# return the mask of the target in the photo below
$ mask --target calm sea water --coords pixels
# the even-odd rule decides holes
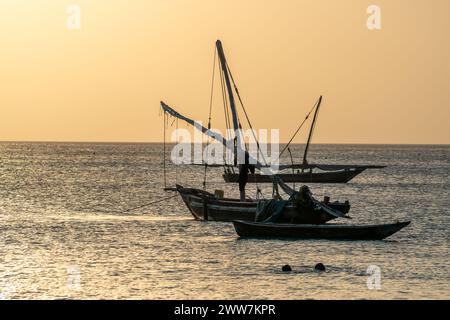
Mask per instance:
[[[450,298],[449,248],[450,168],[450,146],[340,145],[312,145],[309,161],[334,163],[387,164],[387,169],[366,171],[346,185],[310,184],[313,193],[320,198],[326,195],[351,202],[352,223],[372,223],[411,220],[410,226],[384,241],[318,241],[238,240],[231,223],[195,222],[178,196],[148,207],[122,212],[128,209],[172,195],[163,191],[162,148],[161,144],[80,144],[58,143],[0,143],[0,299],[84,299],[88,298],[201,299],[214,298],[273,299],[343,299]],[[168,182],[200,187],[203,179],[202,167],[190,167],[176,168],[168,166]],[[208,189],[224,189],[227,195],[238,195],[234,187],[221,182],[221,169],[209,169],[208,174]],[[375,290],[368,289],[366,269],[371,265],[380,267],[381,289]],[[315,273],[312,268],[319,261],[328,267],[325,273]],[[283,264],[290,264],[294,271],[287,274],[280,271]],[[293,154],[300,158],[303,146],[293,146]],[[249,194],[255,195],[255,186],[250,183]],[[268,185],[263,191],[269,197],[272,189]]]

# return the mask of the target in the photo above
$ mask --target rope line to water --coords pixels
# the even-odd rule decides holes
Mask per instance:
[[[167,114],[168,113],[164,112],[164,116],[163,123],[164,121],[163,132],[163,165],[164,181],[164,185],[165,189],[167,187],[166,168],[166,129],[167,123],[166,125],[167,118]]]
[[[119,212],[121,213],[126,213],[136,209],[139,209],[145,207],[161,202],[175,197],[179,195],[177,194],[167,197],[154,201],[135,207],[130,208],[124,211]]]
[[[94,210],[98,212],[109,213],[111,213],[124,214],[134,210],[142,208],[161,202],[168,200],[177,196],[179,195],[177,194],[170,196],[147,203],[134,207],[132,207],[122,211],[110,210],[98,210],[96,207],[86,208],[83,210]]]

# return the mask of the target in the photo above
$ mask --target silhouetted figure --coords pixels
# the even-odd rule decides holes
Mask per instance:
[[[296,205],[299,210],[300,213],[293,217],[292,218],[291,222],[294,223],[298,223],[298,219],[302,220],[301,219],[301,215],[303,215],[308,214],[313,215],[315,211],[315,207],[312,194],[308,186],[304,185],[300,187],[299,191],[294,194],[292,199],[293,201]]]
[[[240,165],[239,166],[239,175],[238,180],[239,184],[240,198],[241,201],[245,201],[246,196],[245,193],[245,188],[248,181],[248,174],[249,172],[253,174],[255,173],[255,166],[251,164],[249,164],[249,158],[248,153],[246,153],[245,158],[245,163]]]

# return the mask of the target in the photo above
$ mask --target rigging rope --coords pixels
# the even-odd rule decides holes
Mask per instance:
[[[279,160],[282,155],[289,146],[290,144],[298,133],[306,121],[309,117],[313,110],[317,107],[318,103],[319,100],[317,100],[312,108],[308,113],[305,118],[297,129],[294,134],[286,145],[280,153],[277,160]]]
[[[265,164],[267,165],[267,162],[261,149],[260,146],[259,142],[256,136],[252,125],[248,115],[245,108],[241,97],[239,91],[235,82],[229,66],[227,62],[227,69],[230,75],[231,79],[233,83],[234,89],[239,100],[240,105],[243,110],[248,124],[251,130],[253,137],[254,138],[257,145],[258,150],[260,153]],[[261,190],[259,187],[257,179],[255,178],[256,196],[257,200],[259,197],[260,194],[264,200],[264,195],[263,195]],[[239,120],[239,125],[242,130],[242,126]],[[244,141],[244,145],[247,150],[247,147],[245,143]]]
[[[229,141],[232,137],[231,136],[231,132],[228,131],[231,127],[231,123],[230,114],[228,110],[228,106],[227,93],[226,94],[224,75],[222,72],[220,77],[221,83],[222,97],[224,110],[224,114],[226,125],[226,137]],[[227,166],[228,162],[226,156],[228,153],[226,152],[224,156],[225,156],[225,163]]]
[[[293,166],[294,165],[293,158],[290,148],[288,147],[287,149],[289,153],[292,167],[293,174],[295,174],[295,170]],[[294,179],[293,185],[293,189],[295,192],[295,181]]]
[[[178,118],[176,118],[176,142],[178,145]],[[176,176],[176,184],[178,184],[178,164],[175,164]]]
[[[255,139],[257,146],[259,152],[260,150],[260,153],[265,164],[266,166],[267,164],[267,162],[262,152],[260,147],[259,142],[256,136],[253,128],[245,108],[238,89],[234,80],[233,76],[229,67],[228,62],[227,64],[227,69],[230,75],[231,79],[233,83],[234,88],[239,100],[241,106],[243,110],[247,121],[251,130],[254,139]]]
[[[208,129],[212,128],[211,127],[211,122],[212,106],[213,102],[214,84],[215,74],[216,58],[217,52],[215,48],[214,53],[214,57],[213,66],[212,77],[211,90],[210,101],[209,112],[208,125]]]
[[[210,102],[209,109],[208,125],[207,127],[209,131],[211,128],[212,104],[213,105],[214,85],[215,76],[216,62],[217,51],[215,47],[214,52],[214,54],[212,76],[211,87]],[[207,170],[208,166],[207,159],[205,159],[204,176],[203,185],[203,189],[206,190]],[[210,139],[208,137],[207,143],[207,147],[208,147],[210,143]]]
[[[164,188],[167,188],[166,169],[166,128],[167,114],[168,113],[164,112],[164,120],[163,118],[164,123],[163,136],[163,164],[164,182]]]

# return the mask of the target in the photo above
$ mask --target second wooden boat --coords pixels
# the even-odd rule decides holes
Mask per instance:
[[[234,228],[239,236],[244,238],[248,237],[253,238],[286,238],[309,239],[347,240],[382,240],[394,234],[410,224],[410,221],[393,223],[394,224],[364,225],[342,225],[338,224],[312,225],[269,223],[264,223],[240,221],[233,221]]]
[[[365,170],[367,168],[350,168],[339,171],[325,172],[316,172],[310,171],[306,172],[286,173],[281,173],[277,175],[285,182],[288,183],[296,182],[309,183],[346,183],[351,180]],[[248,182],[267,183],[272,183],[270,176],[256,173],[257,174],[248,174]],[[238,183],[239,175],[238,173],[234,173],[229,171],[225,171],[223,175],[225,182],[230,183]]]

